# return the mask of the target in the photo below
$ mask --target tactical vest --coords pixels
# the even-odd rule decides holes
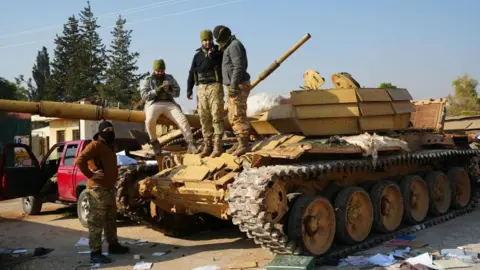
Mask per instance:
[[[207,84],[211,83],[220,82],[220,75],[219,77],[220,71],[220,67],[219,66],[215,66],[214,68],[205,72],[199,72],[195,71],[194,73],[194,77],[195,85],[203,84]],[[206,52],[204,50],[205,58],[208,57]]]

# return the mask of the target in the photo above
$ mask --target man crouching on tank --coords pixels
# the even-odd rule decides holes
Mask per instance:
[[[166,66],[163,59],[153,61],[153,74],[142,81],[141,88],[141,98],[145,101],[146,125],[147,132],[150,138],[150,142],[156,155],[161,156],[161,148],[157,138],[156,128],[158,118],[162,115],[175,123],[180,129],[188,145],[188,153],[197,154],[199,151],[194,143],[193,136],[190,125],[189,124],[179,105],[174,100],[174,98],[178,98],[180,94],[180,87],[173,76],[165,73]]]

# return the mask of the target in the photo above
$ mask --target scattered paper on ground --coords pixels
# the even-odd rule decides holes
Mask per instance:
[[[443,259],[441,260],[434,260],[434,264],[445,269],[460,268],[471,267],[474,265],[466,263],[456,259],[451,259],[447,260]]]
[[[166,252],[155,252],[151,255],[154,256],[162,256],[166,254]]]
[[[363,256],[348,256],[347,258],[343,259],[341,259],[340,263],[343,265],[348,264],[357,267],[363,267],[368,265],[370,264],[369,259]]]
[[[428,253],[424,253],[420,255],[412,258],[407,259],[405,262],[407,262],[413,265],[420,264],[428,267],[434,269],[441,269],[443,268],[434,265],[433,262],[431,255]]]
[[[369,258],[368,261],[373,264],[384,267],[389,266],[395,263],[396,261],[393,256],[394,255],[387,256],[379,253]]]
[[[192,270],[220,270],[220,267],[219,267],[215,265],[205,265],[207,266],[195,267],[197,268],[192,268]]]
[[[89,250],[87,251],[80,251],[77,253],[82,254],[89,254],[92,252]],[[102,253],[104,256],[108,256],[110,254],[108,252],[104,252]]]
[[[151,269],[152,265],[153,265],[153,263],[147,262],[137,262],[134,266],[133,270],[140,270]]]
[[[21,249],[13,251],[13,255],[14,254],[26,253],[27,251],[27,249]]]
[[[74,245],[77,246],[88,246],[89,244],[89,239],[87,238],[80,238],[78,242]],[[103,242],[105,238],[103,236],[101,241],[103,244]]]

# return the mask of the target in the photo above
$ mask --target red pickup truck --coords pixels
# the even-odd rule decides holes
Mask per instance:
[[[0,192],[0,200],[4,200],[18,198],[22,197],[23,209],[25,213],[33,215],[41,212],[42,204],[48,202],[67,204],[77,204],[77,211],[78,217],[83,226],[87,228],[86,215],[88,212],[88,206],[84,192],[86,185],[86,178],[77,167],[74,162],[75,159],[92,140],[80,140],[55,144],[47,153],[41,162],[38,161],[28,146],[23,144],[9,144],[3,145],[0,162],[0,175],[1,179]],[[125,151],[128,156],[130,151],[141,150],[140,144],[134,138],[118,138],[115,142],[115,152]],[[19,150],[24,153],[28,153],[28,157],[22,158],[20,162],[15,157]],[[49,188],[45,189],[47,183],[56,173],[57,183],[49,183]]]

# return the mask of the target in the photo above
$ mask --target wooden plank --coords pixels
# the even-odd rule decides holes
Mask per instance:
[[[413,99],[408,90],[403,88],[389,88],[387,90],[390,96],[393,101],[409,101]]]
[[[395,101],[397,102],[392,102],[392,105],[394,110],[396,114],[401,114],[414,112],[415,110],[414,105],[409,101]]]
[[[303,105],[294,107],[295,112],[298,119],[323,118],[347,117],[351,117],[360,116],[360,114],[357,103],[343,103],[341,104],[336,104],[314,105]]]
[[[330,90],[311,90],[291,91],[291,97],[292,105],[306,105],[327,104],[350,103],[357,103],[357,97],[355,93],[355,89],[332,89]]]
[[[356,89],[356,92],[360,101],[364,102],[373,101],[392,101],[386,89],[378,88],[358,88],[360,89]]]
[[[359,104],[359,105],[362,116],[366,116],[385,115],[392,115],[395,113],[393,108],[390,102],[363,102]]]

